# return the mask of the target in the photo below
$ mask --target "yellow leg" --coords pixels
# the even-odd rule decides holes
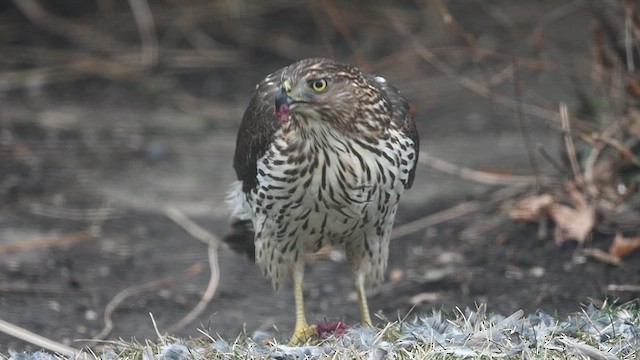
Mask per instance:
[[[303,286],[304,264],[296,264],[293,270],[294,293],[296,321],[294,332],[289,344],[292,345],[296,345],[304,342],[311,337],[317,335],[316,327],[307,324],[304,306],[303,290]]]
[[[365,287],[365,283],[364,276],[360,274],[356,274],[356,288],[358,297],[358,301],[361,319],[362,325],[372,327],[372,322],[370,316],[366,295]]]

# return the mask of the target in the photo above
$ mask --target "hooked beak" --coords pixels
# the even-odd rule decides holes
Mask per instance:
[[[283,123],[287,122],[289,118],[290,106],[295,102],[289,95],[291,92],[291,86],[289,81],[285,80],[282,87],[276,95],[275,100],[275,111],[276,115],[281,121]]]

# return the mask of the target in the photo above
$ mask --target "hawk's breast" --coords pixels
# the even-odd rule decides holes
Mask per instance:
[[[312,252],[327,244],[342,244],[348,241],[356,241],[365,232],[374,233],[381,237],[386,227],[391,226],[389,218],[403,191],[413,164],[408,154],[414,152],[412,141],[393,129],[386,139],[347,138],[327,125],[314,137],[305,137],[293,132],[285,133],[282,129],[277,133],[274,142],[262,158],[258,162],[257,173],[258,186],[247,196],[251,205],[256,233],[256,243],[259,251],[261,241],[278,242],[286,251],[289,246],[303,252]]]

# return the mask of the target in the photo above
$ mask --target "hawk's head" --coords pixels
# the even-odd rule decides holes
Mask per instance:
[[[280,81],[280,87],[275,96],[275,113],[284,124],[291,120],[301,126],[313,121],[325,122],[345,132],[356,131],[362,131],[367,128],[371,130],[389,122],[391,114],[389,101],[376,80],[371,81],[361,73],[359,69],[353,66],[326,59],[306,59],[291,65],[284,69]]]

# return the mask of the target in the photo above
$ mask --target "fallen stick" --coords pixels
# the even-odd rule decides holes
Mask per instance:
[[[168,329],[168,332],[173,333],[178,331],[196,319],[206,308],[215,294],[219,283],[220,276],[220,272],[218,260],[218,249],[221,243],[218,237],[198,225],[192,221],[183,213],[175,207],[169,207],[164,210],[166,215],[177,224],[187,231],[190,235],[198,240],[208,244],[208,255],[210,271],[210,277],[207,287],[200,300],[192,310],[180,320]]]
[[[532,185],[536,183],[536,176],[499,174],[471,169],[459,166],[438,158],[424,151],[420,151],[418,161],[423,164],[447,174],[453,175],[463,179],[493,185]],[[540,179],[543,182],[551,182],[548,178],[541,176]]]
[[[0,319],[0,332],[4,333],[24,341],[53,352],[72,358],[81,357],[79,358],[87,358],[86,353],[85,356],[79,357],[84,353],[81,350],[70,347],[37,334],[26,329]]]

